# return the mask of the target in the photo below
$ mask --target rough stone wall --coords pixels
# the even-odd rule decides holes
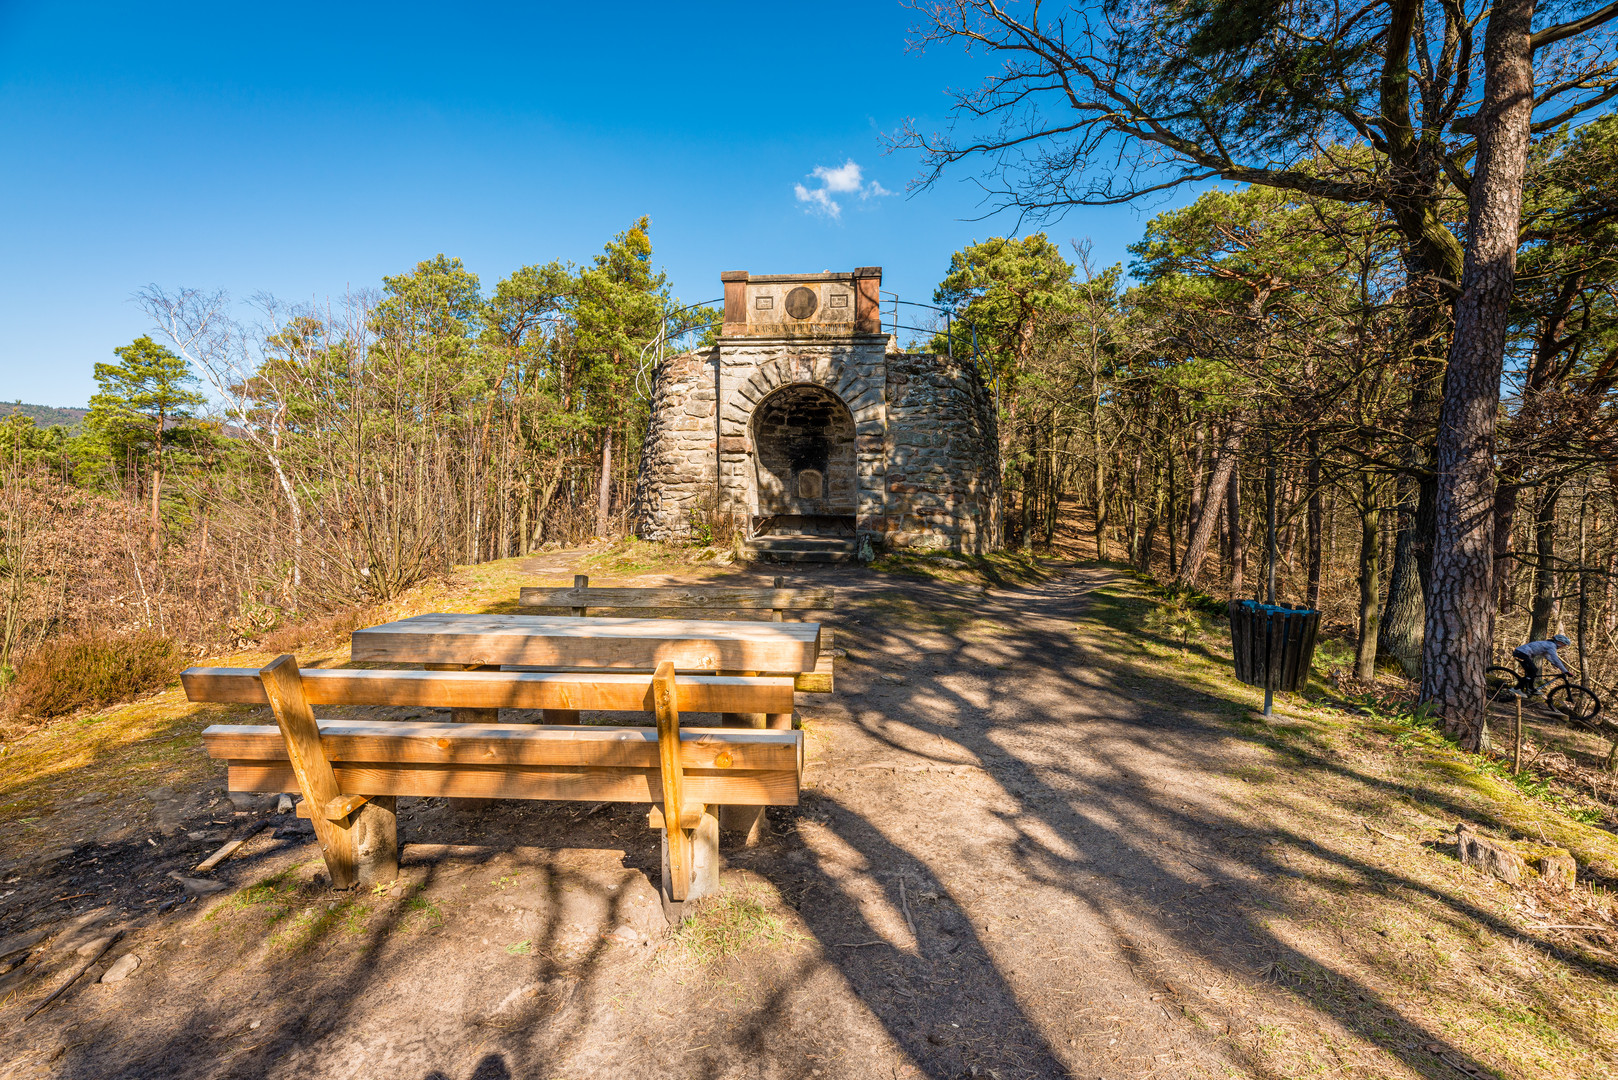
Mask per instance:
[[[889,421],[887,543],[893,548],[944,549],[983,555],[1002,543],[996,417],[992,397],[971,366],[933,354],[897,354],[888,356],[886,385]]]
[[[714,372],[718,349],[667,357],[656,371],[647,433],[643,447],[635,494],[633,519],[637,522],[637,531],[643,539],[684,541],[691,536],[694,517],[704,517],[716,503],[715,466],[716,450]]]
[[[636,489],[634,513],[638,535],[653,540],[689,540],[695,523],[732,512],[743,525],[761,513],[854,513],[857,534],[892,547],[985,553],[1002,544],[996,422],[992,397],[971,366],[933,355],[887,352],[885,337],[834,343],[770,340],[728,341],[719,349],[667,358],[655,374],[651,416]],[[759,420],[771,427],[769,400],[778,390],[814,386],[835,396],[849,410],[836,427],[852,419],[853,475],[833,463],[847,460],[846,431],[827,432],[843,452],[827,456],[822,500],[801,500],[794,485],[813,463],[775,460],[770,446],[759,446]],[[789,389],[780,401],[815,398],[814,394]],[[717,431],[714,382],[717,364],[719,383]]]

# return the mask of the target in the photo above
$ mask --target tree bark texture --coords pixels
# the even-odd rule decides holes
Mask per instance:
[[[1512,545],[1520,486],[1513,482],[1501,482],[1497,488],[1495,500],[1494,553],[1494,569],[1497,597],[1497,612],[1507,614],[1513,610],[1515,601],[1514,579],[1515,563]]]
[[[1360,512],[1362,532],[1359,566],[1359,634],[1356,651],[1355,678],[1367,684],[1375,679],[1377,628],[1379,616],[1380,547],[1381,541],[1380,510],[1376,502],[1377,493],[1368,475],[1362,475]]]
[[[1241,598],[1244,588],[1246,554],[1241,516],[1240,495],[1241,474],[1238,463],[1232,470],[1226,493],[1226,520],[1230,538],[1230,595],[1232,599]]]
[[[1425,626],[1422,698],[1444,722],[1445,729],[1469,750],[1481,743],[1486,715],[1484,671],[1491,658],[1494,607],[1493,580],[1494,440],[1510,298],[1512,294],[1533,104],[1531,26],[1536,0],[1502,0],[1492,10],[1485,36],[1483,101],[1480,111],[1477,165],[1470,191],[1468,243],[1445,381],[1435,458],[1437,478],[1436,525]]]
[[[1223,506],[1217,494],[1225,490],[1235,470],[1241,445],[1242,425],[1241,419],[1233,418],[1221,441],[1215,466],[1208,487],[1209,497],[1200,499],[1200,513],[1196,516],[1190,534],[1185,557],[1175,580],[1178,585],[1194,585]]]
[[[1324,511],[1321,490],[1321,461],[1318,435],[1310,435],[1310,457],[1306,477],[1308,489],[1307,512],[1307,575],[1306,604],[1308,608],[1318,610],[1321,587],[1322,561],[1322,537],[1324,526]]]
[[[612,481],[612,429],[609,425],[604,430],[602,448],[602,453],[595,532],[597,536],[603,537],[608,536],[610,500]]]
[[[1533,573],[1533,596],[1528,640],[1540,640],[1549,636],[1556,603],[1556,580],[1555,563],[1556,517],[1559,503],[1560,483],[1548,482],[1540,488],[1535,520],[1535,563]]]

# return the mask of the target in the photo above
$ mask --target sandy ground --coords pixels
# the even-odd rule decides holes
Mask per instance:
[[[722,893],[690,927],[670,935],[655,899],[656,837],[635,807],[503,802],[474,812],[431,800],[403,801],[404,866],[398,883],[353,895],[334,895],[314,880],[321,863],[302,822],[226,802],[219,782],[189,790],[106,792],[93,801],[106,833],[9,872],[5,888],[67,893],[117,877],[76,925],[40,922],[55,935],[32,976],[1,985],[0,1077],[395,1077],[428,1080],[615,1077],[1086,1078],[1316,1075],[1344,1068],[1379,1076],[1494,1075],[1446,1034],[1430,1029],[1365,972],[1358,941],[1284,919],[1293,879],[1341,882],[1345,907],[1397,888],[1486,923],[1491,910],[1420,880],[1387,878],[1400,855],[1360,858],[1377,836],[1331,845],[1265,810],[1268,787],[1288,783],[1268,749],[1231,720],[1245,708],[1185,683],[1137,671],[1077,624],[1114,571],[1080,567],[1043,586],[991,591],[842,570],[792,571],[793,581],[840,587],[838,693],[798,698],[811,756],[801,806],[772,813],[771,835],[755,849],[727,848]],[[184,902],[166,874],[261,817],[277,822],[214,875],[228,891]],[[68,994],[26,1023],[21,1016],[116,931],[124,932]],[[112,985],[90,980],[126,952],[141,958],[135,973]],[[1327,1005],[1297,987],[1320,971],[1331,988]]]

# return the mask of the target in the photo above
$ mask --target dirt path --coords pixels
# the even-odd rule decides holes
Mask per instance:
[[[1416,1008],[1400,973],[1427,978],[1427,920],[1475,942],[1481,932],[1523,935],[1504,912],[1509,895],[1461,880],[1442,856],[1413,842],[1447,824],[1399,800],[1400,776],[1323,746],[1285,754],[1228,694],[1129,656],[1130,640],[1105,622],[1124,580],[1092,566],[1034,588],[988,591],[846,570],[794,576],[840,587],[838,693],[799,699],[811,759],[802,806],[774,817],[773,835],[755,850],[729,850],[723,893],[693,924],[667,935],[654,896],[656,846],[643,814],[626,807],[505,803],[477,818],[430,799],[403,808],[404,873],[393,889],[339,898],[312,881],[319,858],[294,822],[221,869],[235,891],[144,916],[134,899],[78,934],[83,941],[122,923],[128,932],[103,959],[134,951],[142,965],[123,983],[84,985],[25,1025],[20,1016],[43,997],[49,978],[0,1004],[0,1077],[402,1077],[422,1080],[636,1078],[1284,1076],[1356,1068],[1377,1076],[1492,1075],[1431,1008]],[[231,822],[230,806],[203,789],[182,794],[191,815]],[[1504,979],[1519,998],[1539,974],[1532,943]],[[1612,985],[1618,969],[1584,961],[1570,977]],[[1377,816],[1405,847],[1355,824],[1393,805],[1400,817]],[[1316,774],[1307,793],[1291,786],[1306,767]],[[1462,947],[1428,933],[1447,958]],[[1611,1076],[1584,1064],[1564,1075]]]

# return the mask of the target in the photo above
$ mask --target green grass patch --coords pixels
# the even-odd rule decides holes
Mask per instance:
[[[778,945],[792,945],[802,941],[802,936],[788,929],[783,918],[773,912],[755,894],[745,891],[724,891],[700,906],[697,914],[683,922],[671,932],[671,940],[684,956],[702,964],[715,963],[748,949]]]
[[[895,551],[879,555],[870,565],[870,569],[877,572],[956,583],[1005,587],[1035,583],[1051,579],[1057,573],[1039,557],[1027,551],[1004,551],[981,555],[959,554],[946,551],[925,552]]]

